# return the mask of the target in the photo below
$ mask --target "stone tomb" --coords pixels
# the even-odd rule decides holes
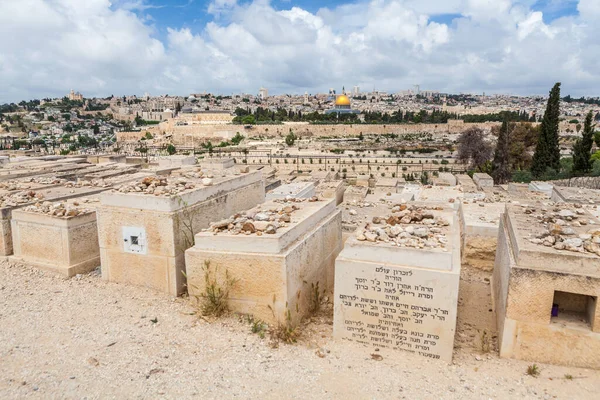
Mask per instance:
[[[477,186],[469,175],[465,174],[456,174],[455,176],[464,194],[462,195],[466,199],[472,199],[481,200],[486,198],[485,193],[479,190]]]
[[[485,189],[483,188],[493,187],[494,183],[493,178],[489,175],[485,173],[474,173],[473,176],[473,180],[476,186],[481,190]]]
[[[409,351],[424,357],[451,362],[455,332],[460,269],[460,242],[456,212],[448,209],[438,211],[442,207],[432,207],[424,211],[417,211],[421,216],[429,214],[437,219],[423,219],[419,222],[389,226],[390,219],[384,228],[366,226],[346,242],[345,248],[336,260],[334,303],[334,337],[340,340],[359,343],[373,347]],[[407,216],[406,211],[392,212],[391,216]],[[374,230],[380,235],[373,241],[369,236]]]
[[[21,191],[17,193],[12,193],[10,197],[0,198],[0,256],[8,256],[13,254],[13,249],[11,223],[12,212],[23,207],[39,202],[48,201],[53,202],[82,197],[90,196],[104,191],[108,189],[103,187],[76,187],[54,186],[45,188],[35,191]]]
[[[344,194],[344,202],[348,204],[349,203],[359,203],[364,202],[367,195],[369,189],[365,187],[353,186],[348,186]]]
[[[552,193],[551,200],[558,203],[565,203],[563,202],[572,203],[594,205],[600,205],[600,190],[574,187],[568,187],[558,186],[554,185]]]
[[[269,201],[228,221],[214,225],[212,230],[196,234],[194,247],[186,250],[186,264],[188,279],[188,289],[191,296],[199,296],[205,291],[205,273],[204,268],[207,262],[222,275],[227,271],[231,277],[238,280],[230,294],[229,302],[231,309],[237,312],[251,314],[260,319],[271,323],[284,322],[288,311],[293,323],[297,322],[311,311],[311,304],[315,299],[315,290],[322,294],[333,290],[333,275],[335,259],[342,249],[341,211],[337,210],[334,199],[314,201],[296,199],[287,202],[280,200]]]
[[[264,184],[260,171],[244,174],[197,181],[187,180],[186,189],[175,195],[168,192],[145,193],[133,191],[125,192],[115,191],[104,193],[101,197],[101,205],[97,210],[99,236],[103,278],[112,281],[148,287],[176,296],[183,293],[185,288],[185,268],[184,251],[193,245],[193,237],[195,233],[209,226],[210,222],[252,207],[264,201]],[[177,181],[184,178],[171,178]]]
[[[173,155],[171,156],[167,156],[159,158],[158,162],[159,168],[165,168],[180,167],[191,166],[196,164],[196,157],[192,155],[191,156],[179,155]]]
[[[58,216],[22,210],[14,210],[12,214],[12,239],[14,251],[14,256],[10,257],[12,260],[25,262],[36,267],[56,272],[67,277],[90,272],[100,265],[100,256],[98,242],[98,234],[96,220],[96,215],[94,211],[86,211],[73,216]]]
[[[600,309],[598,302],[600,291],[600,223],[583,208],[565,204],[547,207],[539,203],[532,206],[508,205],[500,223],[497,252],[492,282],[493,301],[496,312],[499,337],[500,356],[537,362],[598,369],[600,365]]]
[[[315,186],[314,182],[299,182],[295,183],[291,183],[282,185],[273,190],[266,195],[266,200],[283,199],[287,197],[298,198],[302,198],[307,199],[315,196]]]
[[[535,192],[539,192],[544,194],[548,197],[546,198],[551,198],[553,190],[553,186],[555,186],[550,183],[541,181],[536,181],[529,183],[528,188],[530,191]]]
[[[317,191],[320,196],[324,198],[336,198],[336,205],[341,204],[344,200],[344,194],[346,190],[346,187],[343,181],[339,180],[340,181],[333,181],[321,182],[317,187]]]
[[[216,171],[221,171],[226,170],[232,168],[235,164],[233,158],[206,158],[201,160],[201,165],[203,169],[211,170]]]

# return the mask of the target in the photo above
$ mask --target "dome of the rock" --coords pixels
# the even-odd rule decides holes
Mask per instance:
[[[335,103],[336,106],[350,106],[351,104],[349,98],[345,95],[341,95],[337,97]]]

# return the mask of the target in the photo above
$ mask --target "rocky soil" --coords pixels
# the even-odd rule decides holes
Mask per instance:
[[[462,277],[457,346],[453,364],[421,359],[411,354],[385,352],[359,346],[336,343],[331,338],[331,305],[323,304],[323,313],[304,324],[298,344],[272,348],[269,339],[250,332],[250,325],[245,317],[230,316],[210,323],[197,317],[189,299],[175,299],[146,289],[105,282],[95,273],[66,280],[29,267],[1,262],[0,267],[0,398],[64,399],[175,399],[188,398],[211,399],[235,398],[248,399],[372,398],[383,399],[510,399],[595,399],[600,391],[600,371],[543,365],[539,365],[540,376],[536,378],[526,374],[528,362],[499,359],[492,348],[488,354],[479,349],[479,331],[486,328],[493,343],[493,319],[489,310],[489,285],[483,272],[465,271]]]
[[[433,212],[426,207],[419,207],[411,205],[401,204],[390,207],[392,214],[384,216],[377,216],[373,217],[371,223],[367,223],[363,229],[359,229],[356,236],[357,240],[376,243],[381,242],[401,247],[424,248],[445,248],[448,241],[444,228],[449,226],[449,222],[442,217],[436,217]]]
[[[98,203],[97,199],[93,200],[93,201],[87,198],[82,198],[74,200],[70,200],[62,202],[47,202],[37,203],[23,208],[23,211],[48,215],[66,219],[95,212],[95,208],[91,205],[94,203]]]
[[[263,234],[276,234],[279,229],[287,227],[292,221],[292,217],[295,212],[301,209],[301,203],[311,202],[315,202],[319,201],[318,197],[313,197],[309,199],[303,199],[287,197],[284,199],[277,199],[273,201],[274,205],[262,204],[254,208],[241,213],[237,213],[229,218],[214,223],[204,232],[224,233],[234,235],[243,234],[248,235],[255,234],[260,237]]]
[[[565,250],[573,252],[588,253],[594,254],[600,256],[600,227],[597,220],[590,215],[585,209],[578,205],[554,204],[556,205],[542,205],[539,207],[523,205],[524,213],[529,216],[527,220],[544,228],[528,240],[532,243],[553,248],[557,250]]]
[[[58,178],[52,177],[29,177],[15,180],[11,180],[3,182],[0,182],[0,188],[5,189],[9,191],[30,189],[33,187],[41,185],[51,185],[60,184],[66,182],[66,180]]]
[[[184,177],[180,177],[175,179],[168,177],[147,177],[138,182],[124,184],[114,189],[114,191],[125,193],[135,193],[159,196],[176,196],[188,191],[195,189],[196,187],[211,186],[214,181],[210,178],[203,178],[199,181],[195,181]]]

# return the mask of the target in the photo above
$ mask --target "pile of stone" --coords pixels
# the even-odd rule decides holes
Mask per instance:
[[[66,181],[60,178],[52,177],[32,177],[16,180],[11,180],[0,183],[0,188],[5,189],[9,191],[30,189],[33,185],[49,185],[60,184]]]
[[[448,242],[448,238],[444,232],[444,227],[449,226],[449,222],[443,218],[434,216],[430,210],[402,204],[396,205],[392,208],[392,214],[386,217],[373,217],[372,221],[366,224],[364,228],[359,230],[356,235],[357,240],[377,243],[381,242],[401,247],[420,248],[440,248],[445,249]]]
[[[95,212],[95,210],[82,205],[82,203],[89,203],[88,199],[84,198],[71,203],[59,202],[54,203],[50,202],[37,203],[23,208],[24,211],[29,212],[49,215],[66,219]]]
[[[577,233],[574,228],[589,226],[597,224],[594,220],[586,217],[586,212],[580,205],[574,205],[573,209],[561,207],[550,210],[543,206],[539,211],[535,208],[527,206],[523,206],[526,214],[531,216],[544,225],[545,229],[540,233],[529,239],[531,243],[553,248],[559,250],[565,250],[573,252],[590,253],[600,256],[600,228],[595,228],[587,229],[585,233]]]
[[[80,179],[76,182],[67,182],[64,186],[68,188],[94,187],[104,187],[102,188],[110,187],[111,185],[102,179],[96,180],[82,180]]]
[[[7,194],[0,197],[0,207],[12,207],[24,204],[30,203],[37,200],[43,200],[44,198],[43,194],[32,190],[27,191],[23,191],[15,193]]]
[[[309,202],[314,202],[319,201],[319,200],[318,196],[314,196],[308,199],[302,198],[298,198],[290,196],[286,196],[285,198],[281,199],[274,199],[273,202],[278,203],[300,203],[308,201]]]
[[[213,184],[213,180],[207,177],[202,179],[198,182],[182,177],[177,178],[157,177],[146,177],[139,182],[129,183],[120,186],[114,189],[114,191],[122,193],[137,193],[158,196],[176,196],[193,189],[204,186],[210,186]]]
[[[264,205],[235,215],[227,219],[214,223],[205,231],[214,232],[215,234],[222,233],[237,235],[241,234],[250,235],[254,234],[258,236],[265,234],[271,235],[276,234],[279,229],[287,227],[291,222],[293,213],[300,209],[299,203],[306,201],[317,201],[316,198],[308,199],[293,199],[287,202],[283,199],[273,201],[282,205],[272,207],[263,209]]]

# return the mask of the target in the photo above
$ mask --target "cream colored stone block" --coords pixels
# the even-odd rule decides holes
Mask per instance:
[[[183,293],[186,287],[184,251],[193,245],[195,233],[209,226],[210,222],[225,218],[234,213],[251,208],[264,201],[264,186],[260,172],[224,180],[218,184],[190,192],[180,199],[133,194],[107,193],[102,197],[102,205],[98,210],[98,229],[100,242],[103,279],[111,281],[152,288],[175,296]],[[145,233],[145,251],[141,254],[127,253],[124,241],[124,228],[138,229]]]
[[[218,280],[223,283],[226,270],[237,282],[230,295],[230,308],[237,312],[252,314],[257,318],[273,323],[284,321],[288,309],[294,323],[309,314],[314,289],[318,283],[320,295],[333,289],[334,260],[342,249],[341,212],[335,209],[335,200],[325,202],[301,203],[308,206],[297,224],[288,230],[282,229],[275,235],[252,236],[240,235],[214,235],[208,232],[196,235],[196,245],[186,251],[186,266],[188,273],[188,289],[191,296],[201,296],[205,291],[205,275],[204,266],[209,263],[213,272],[218,271]]]
[[[355,237],[348,239],[344,249],[337,259],[335,267],[334,317],[334,337],[339,340],[353,342],[374,347],[408,351],[423,357],[451,362],[455,332],[460,271],[460,241],[457,217],[454,212],[447,249],[424,249],[402,248],[389,245],[358,241]]]
[[[525,240],[532,228],[516,208],[510,205],[501,220],[492,284],[493,304],[496,311],[499,335],[500,355],[504,357],[562,365],[600,369],[600,360],[597,356],[600,352],[600,309],[597,305],[597,300],[600,295],[600,274],[598,257],[587,254],[557,251],[543,246],[537,246]],[[584,313],[576,318],[553,318],[550,313],[555,300],[562,307],[571,303],[563,300],[557,301],[555,295],[557,291],[574,295],[571,305],[579,305],[579,302],[590,303]]]
[[[69,277],[81,273],[86,273],[96,268],[100,263],[96,217],[95,212],[66,219],[42,214],[14,210],[12,214],[12,241],[14,245],[14,259],[26,262],[35,266],[60,273]]]

